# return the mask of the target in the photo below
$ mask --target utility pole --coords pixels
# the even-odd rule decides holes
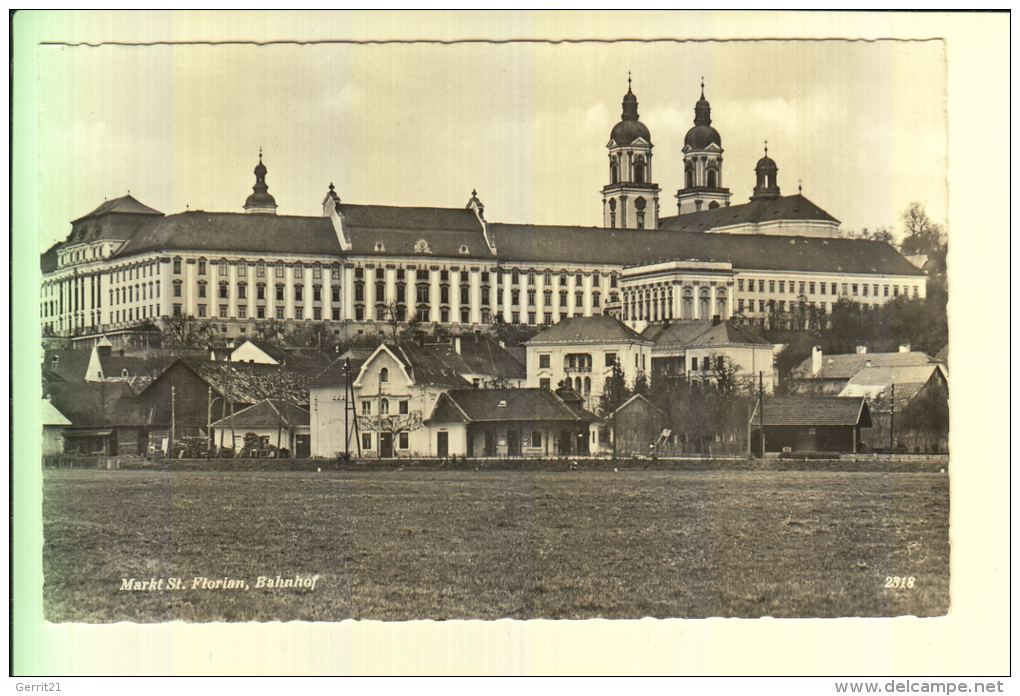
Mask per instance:
[[[764,418],[764,401],[763,372],[759,370],[759,383],[760,387],[759,408],[760,431],[761,447],[761,454],[763,461],[766,457],[766,444]]]
[[[211,455],[212,449],[214,445],[214,437],[211,428],[212,406],[211,386],[207,388],[207,427],[208,449],[207,456]]]
[[[171,383],[171,425],[170,430],[169,453],[169,457],[173,458],[175,435],[175,386]]]
[[[895,400],[895,384],[891,382],[890,389],[890,452],[894,451],[895,447],[894,432],[894,422]]]

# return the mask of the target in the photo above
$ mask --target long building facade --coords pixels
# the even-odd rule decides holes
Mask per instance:
[[[566,318],[611,314],[630,324],[756,316],[808,305],[827,313],[841,298],[876,305],[900,296],[924,297],[925,275],[887,243],[838,237],[839,221],[799,194],[782,197],[777,181],[778,166],[766,153],[756,168],[758,183],[748,203],[731,206],[729,189],[722,188],[722,138],[711,125],[710,106],[702,93],[684,147],[685,187],[677,192],[677,216],[660,216],[658,185],[651,183],[652,144],[649,129],[638,120],[636,96],[628,89],[620,122],[611,131],[608,183],[602,190],[605,224],[602,228],[489,223],[475,191],[464,208],[417,208],[343,203],[331,184],[320,216],[281,216],[266,183],[267,169],[260,154],[252,193],[239,213],[188,212],[166,215],[128,196],[109,201],[73,222],[69,236],[42,255],[41,321],[45,335],[82,337],[150,327],[180,316],[210,322],[224,337],[239,338],[254,331],[258,322],[276,320],[290,326],[316,324],[342,334],[410,321],[468,330],[488,327],[495,321],[534,326],[553,325]]]

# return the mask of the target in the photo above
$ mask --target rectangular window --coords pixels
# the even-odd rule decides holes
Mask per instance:
[[[245,261],[237,261],[237,272],[238,276],[242,277],[247,275],[247,265]]]
[[[264,306],[261,306],[257,307],[257,318],[260,319],[264,319],[265,317],[265,308]]]
[[[562,290],[559,294],[559,303],[561,307],[566,308],[568,301],[568,294],[566,290]]]
[[[313,279],[321,279],[322,274],[321,271],[321,267],[319,266],[314,266],[313,269]]]
[[[744,308],[744,300],[740,299],[738,299],[737,304],[737,308],[738,312],[742,312]]]
[[[228,276],[228,263],[224,261],[219,264],[219,268],[218,273],[219,276]]]
[[[470,294],[468,286],[461,286],[460,291],[460,304],[467,305],[470,301],[469,294]]]
[[[775,293],[775,287],[776,281],[770,279],[769,284],[769,292],[771,293]]]
[[[843,297],[848,295],[848,284],[843,282],[842,287],[842,293]]]
[[[429,286],[427,285],[421,284],[416,286],[416,293],[417,303],[421,304],[425,304],[429,302]]]
[[[417,272],[417,280],[425,280],[425,281],[429,280],[429,273],[427,269],[418,269]]]
[[[826,293],[827,284],[823,282],[821,283],[820,284],[820,294],[825,295]]]
[[[238,313],[238,318],[243,319],[247,318],[246,317],[246,306],[242,305],[239,305],[237,309]]]
[[[398,435],[398,449],[405,450],[409,448],[409,434],[406,432],[400,432]]]
[[[284,294],[285,286],[281,285],[276,285],[276,302],[284,302]]]
[[[815,283],[810,281],[809,286],[809,292],[811,295],[815,294]]]
[[[257,286],[257,300],[266,300],[265,289],[266,291],[265,285],[261,284]]]
[[[785,311],[785,301],[780,300],[778,303],[778,311],[782,312]]]
[[[362,400],[362,416],[371,416],[371,400]]]
[[[294,265],[293,274],[294,278],[303,278],[303,266],[299,263]]]
[[[612,367],[616,363],[617,355],[615,352],[606,352],[605,355],[605,367]]]
[[[198,260],[198,275],[206,275],[206,261],[202,260]]]
[[[444,307],[440,311],[440,323],[449,323],[449,319],[450,315],[449,313],[449,309]]]
[[[362,433],[362,450],[372,450],[372,437],[371,433]]]
[[[173,316],[178,317],[182,316],[182,304],[173,304]]]
[[[284,308],[282,307],[277,307],[276,310],[275,315],[276,313],[276,319],[281,320],[285,319],[284,314]]]
[[[785,292],[785,281],[780,280],[779,283],[779,293],[782,293],[781,294]]]
[[[246,285],[241,284],[237,286],[238,299],[247,299],[246,294]]]
[[[542,446],[542,432],[537,430],[532,432],[532,441],[531,446],[536,448]]]
[[[206,317],[207,309],[207,305],[203,304],[199,304],[197,307],[198,311],[198,316],[202,318]]]
[[[867,297],[868,295],[868,285],[863,283],[862,288],[862,292],[863,296]]]
[[[340,288],[337,286],[332,286],[331,293],[331,302],[340,302]]]
[[[533,272],[529,272],[527,278],[527,282],[530,286],[535,284],[535,273]]]
[[[181,297],[182,295],[182,288],[180,283],[175,283],[174,286],[173,296],[176,297]]]
[[[527,294],[528,298],[528,305],[530,306],[534,306],[535,304],[535,291],[531,290],[529,290]]]
[[[536,318],[536,313],[534,312],[528,312],[528,324],[533,325],[535,324]]]
[[[519,324],[520,322],[520,313],[518,312],[512,312],[511,318],[511,322],[514,324]]]
[[[320,321],[322,317],[321,316],[321,308],[316,306],[313,310],[313,317],[315,321]]]
[[[490,292],[488,287],[482,287],[481,290],[481,303],[484,305],[488,305],[490,300]]]
[[[332,280],[339,280],[340,278],[340,269],[337,267],[333,267],[331,270],[331,276]]]
[[[875,284],[874,286],[873,284],[873,296],[878,298],[879,294],[879,285]]]
[[[738,279],[738,291],[743,293],[744,289],[744,280],[742,279]]]
[[[851,285],[852,295],[856,296],[858,293],[858,284],[855,283]]]
[[[225,284],[219,284],[219,298],[228,298],[228,286]]]
[[[298,320],[303,320],[303,307],[295,307],[295,319]]]
[[[332,310],[332,318],[335,322],[340,320],[340,311],[337,307]]]
[[[303,286],[294,286],[294,300],[298,302],[303,300]]]
[[[449,286],[440,286],[440,302],[444,304],[449,303]]]
[[[470,323],[470,310],[466,308],[462,308],[460,311],[460,321],[465,324]]]
[[[256,277],[260,278],[265,277],[265,265],[262,261],[256,264]]]
[[[219,318],[228,318],[228,305],[219,305]]]
[[[275,267],[275,277],[280,278],[285,278],[285,269],[283,264],[278,263]]]
[[[834,296],[838,294],[837,291],[837,284],[835,283],[831,283],[831,294]]]
[[[899,286],[894,284],[893,289],[893,293],[894,297],[898,296],[899,294]]]
[[[766,304],[764,300],[759,300],[758,305],[760,314],[761,313],[765,313],[766,309]]]
[[[913,297],[915,298],[919,298],[919,286],[914,285],[916,286],[913,286]]]
[[[181,274],[181,260],[175,259],[173,262],[173,274]]]

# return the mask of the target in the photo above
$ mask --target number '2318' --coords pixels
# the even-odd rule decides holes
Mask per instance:
[[[912,576],[908,577],[892,576],[886,576],[885,581],[884,588],[889,589],[913,589],[915,586],[916,578]]]

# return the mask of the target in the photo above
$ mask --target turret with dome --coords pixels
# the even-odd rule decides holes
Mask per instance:
[[[253,187],[253,192],[246,200],[244,207],[245,212],[250,213],[276,214],[277,207],[274,197],[268,193],[268,187],[264,180],[268,171],[262,161],[262,153],[260,148],[259,157],[259,161],[254,171],[256,178],[256,183]]]
[[[628,74],[628,90],[623,99],[621,121],[614,126],[607,147],[609,151],[610,183],[603,187],[604,227],[611,228],[654,229],[658,226],[659,204],[658,199],[660,188],[652,182],[652,144],[649,129],[639,120],[637,99],[631,88],[631,78]]]
[[[678,213],[683,214],[730,205],[730,191],[722,186],[722,154],[721,137],[718,131],[711,126],[711,108],[704,92],[704,82],[702,79],[700,99],[696,102],[694,125],[687,133],[684,140],[684,188],[677,191]]]

